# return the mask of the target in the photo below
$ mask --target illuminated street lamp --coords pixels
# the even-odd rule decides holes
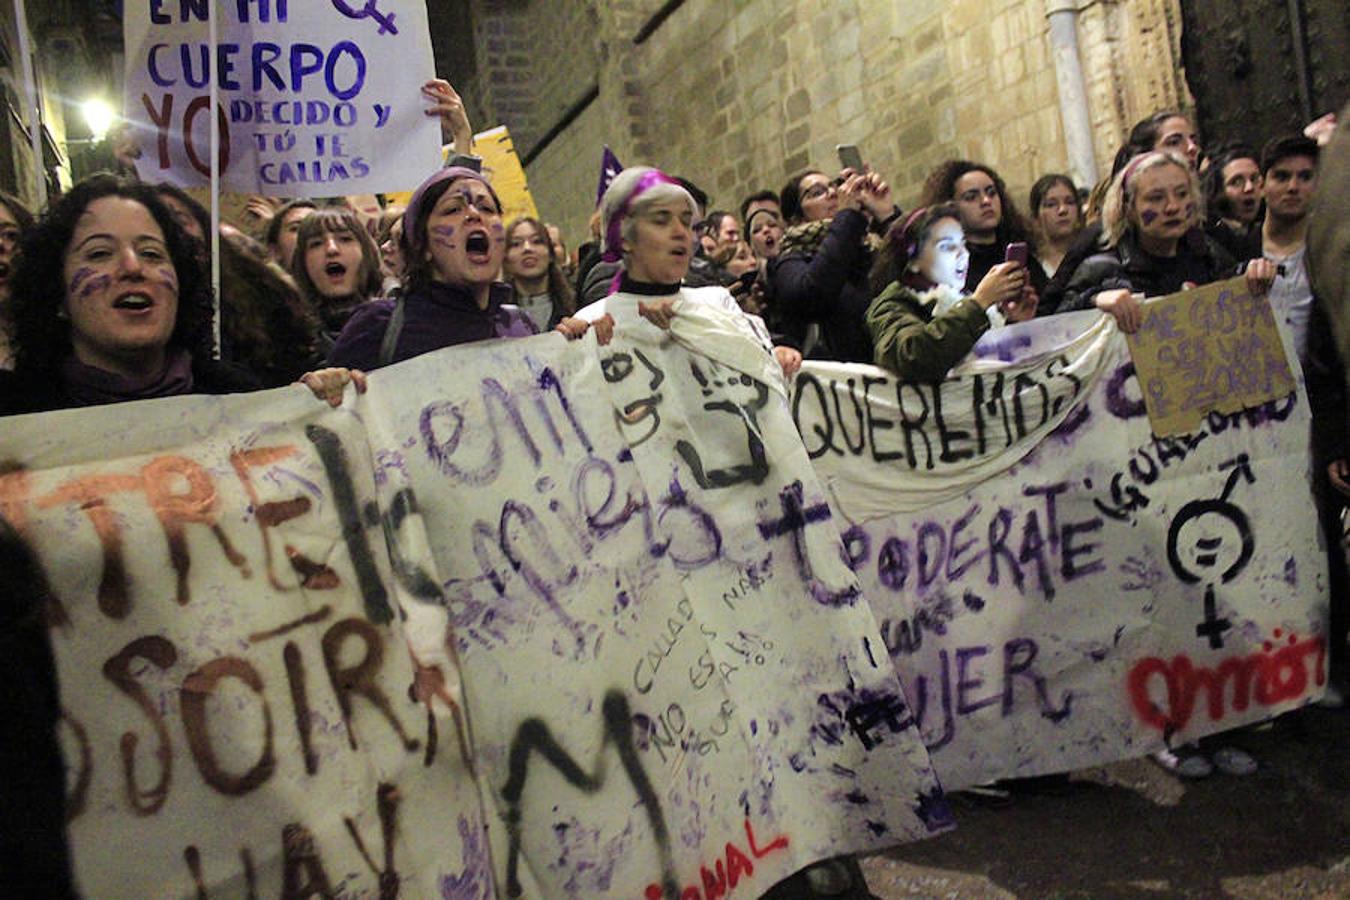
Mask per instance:
[[[100,98],[91,98],[84,101],[81,107],[84,118],[90,130],[93,140],[97,142],[103,139],[116,118],[116,114],[110,105],[104,100]]]

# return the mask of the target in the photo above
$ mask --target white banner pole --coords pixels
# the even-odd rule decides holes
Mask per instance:
[[[211,219],[210,250],[214,313],[213,317],[214,355],[218,360],[222,355],[222,327],[221,322],[223,305],[220,293],[220,159],[218,112],[219,85],[216,72],[218,36],[216,3],[212,2],[208,10],[208,34],[209,60],[207,69],[209,88],[208,126],[210,135],[210,205]]]

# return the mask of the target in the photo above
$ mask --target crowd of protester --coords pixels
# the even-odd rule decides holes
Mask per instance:
[[[877,364],[912,382],[941,382],[988,330],[1059,313],[1097,309],[1130,333],[1140,328],[1145,300],[1241,274],[1290,329],[1314,410],[1315,499],[1332,570],[1331,672],[1326,705],[1343,704],[1346,681],[1346,569],[1341,547],[1341,513],[1350,495],[1344,377],[1322,302],[1310,287],[1304,248],[1320,153],[1318,141],[1301,134],[1277,138],[1259,150],[1234,139],[1207,155],[1188,117],[1166,110],[1139,122],[1125,138],[1109,176],[1096,185],[1077,185],[1065,173],[1046,173],[1032,186],[1024,215],[1000,173],[983,162],[953,158],[932,169],[913,207],[905,212],[882,175],[867,168],[807,168],[743,198],[735,210],[714,208],[696,184],[645,166],[626,169],[607,187],[592,218],[590,239],[570,255],[559,228],[532,216],[504,221],[500,199],[472,156],[472,133],[459,98],[447,83],[435,80],[423,90],[455,153],[400,206],[373,211],[347,198],[249,201],[255,234],[222,225],[219,240],[220,291],[212,292],[210,216],[190,195],[172,186],[140,184],[126,172],[89,177],[55,200],[37,221],[15,197],[0,193],[0,416],[194,393],[235,393],[301,382],[334,406],[349,383],[363,391],[367,371],[455,344],[557,331],[574,340],[593,327],[603,343],[618,322],[641,317],[665,329],[688,303],[728,312],[791,379],[804,358]],[[1184,777],[1255,771],[1256,761],[1223,742],[1203,748],[1170,748],[1158,761]],[[811,883],[861,876],[846,862],[814,869]]]

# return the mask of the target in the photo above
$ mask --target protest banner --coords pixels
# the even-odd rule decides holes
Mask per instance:
[[[1317,698],[1326,680],[1327,582],[1308,480],[1308,405],[1301,389],[1249,409],[1206,415],[1195,430],[1172,437],[1154,436],[1125,342],[1108,318],[1086,311],[992,331],[942,385],[907,385],[872,367],[810,363],[797,378],[793,414],[842,526],[847,553],[873,609],[945,788],[953,789],[1002,777],[1030,776],[1109,762],[1273,716]],[[1059,423],[1030,449],[1016,438],[1053,420]],[[889,513],[874,497],[880,491],[908,514]]]
[[[124,116],[139,127],[143,154],[137,165],[142,180],[188,186],[204,184],[210,174],[210,127],[219,130],[221,184],[226,191],[289,196],[330,196],[412,188],[438,166],[439,124],[425,115],[419,87],[435,74],[424,0],[370,0],[362,5],[335,0],[299,4],[285,0],[214,4],[204,0],[147,0],[126,5],[123,18],[126,53]],[[219,37],[214,52],[208,43],[208,11],[214,10]],[[209,71],[213,69],[219,102],[212,116]]]
[[[1126,336],[1153,430],[1157,436],[1173,436],[1195,430],[1208,412],[1231,413],[1289,395],[1295,388],[1295,381],[1269,300],[1251,295],[1243,276],[1146,301],[1140,331]]]
[[[839,536],[790,420],[785,389],[689,352],[645,322],[604,348],[554,335],[447,350],[372,374],[369,393],[334,412],[297,387],[244,397],[176,399],[10,420],[0,439],[0,459],[21,464],[0,479],[0,511],[31,543],[54,583],[62,623],[53,632],[67,719],[62,744],[74,767],[71,836],[78,878],[86,894],[151,896],[315,890],[373,897],[395,872],[401,896],[754,896],[815,859],[908,841],[950,827],[950,815],[871,613],[841,555]]]

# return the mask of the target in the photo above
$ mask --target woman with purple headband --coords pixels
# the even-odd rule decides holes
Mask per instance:
[[[528,316],[510,304],[511,286],[496,280],[505,256],[506,238],[499,200],[487,178],[473,169],[455,166],[439,169],[415,191],[403,216],[407,288],[400,297],[372,301],[358,308],[342,331],[327,359],[336,380],[345,380],[345,370],[371,370],[449,346],[494,338],[525,337],[538,333]],[[569,321],[568,336],[584,333],[584,325]]]
[[[604,194],[600,207],[605,262],[623,261],[609,296],[578,311],[576,321],[565,321],[557,329],[571,336],[578,336],[588,323],[596,323],[602,343],[608,340],[609,320],[641,317],[666,330],[684,303],[699,303],[717,307],[745,322],[748,329],[777,360],[788,378],[800,367],[801,354],[791,347],[775,347],[761,319],[746,315],[726,289],[718,286],[694,288],[681,286],[693,256],[696,204],[688,192],[668,175],[651,167],[631,167],[616,177]]]

